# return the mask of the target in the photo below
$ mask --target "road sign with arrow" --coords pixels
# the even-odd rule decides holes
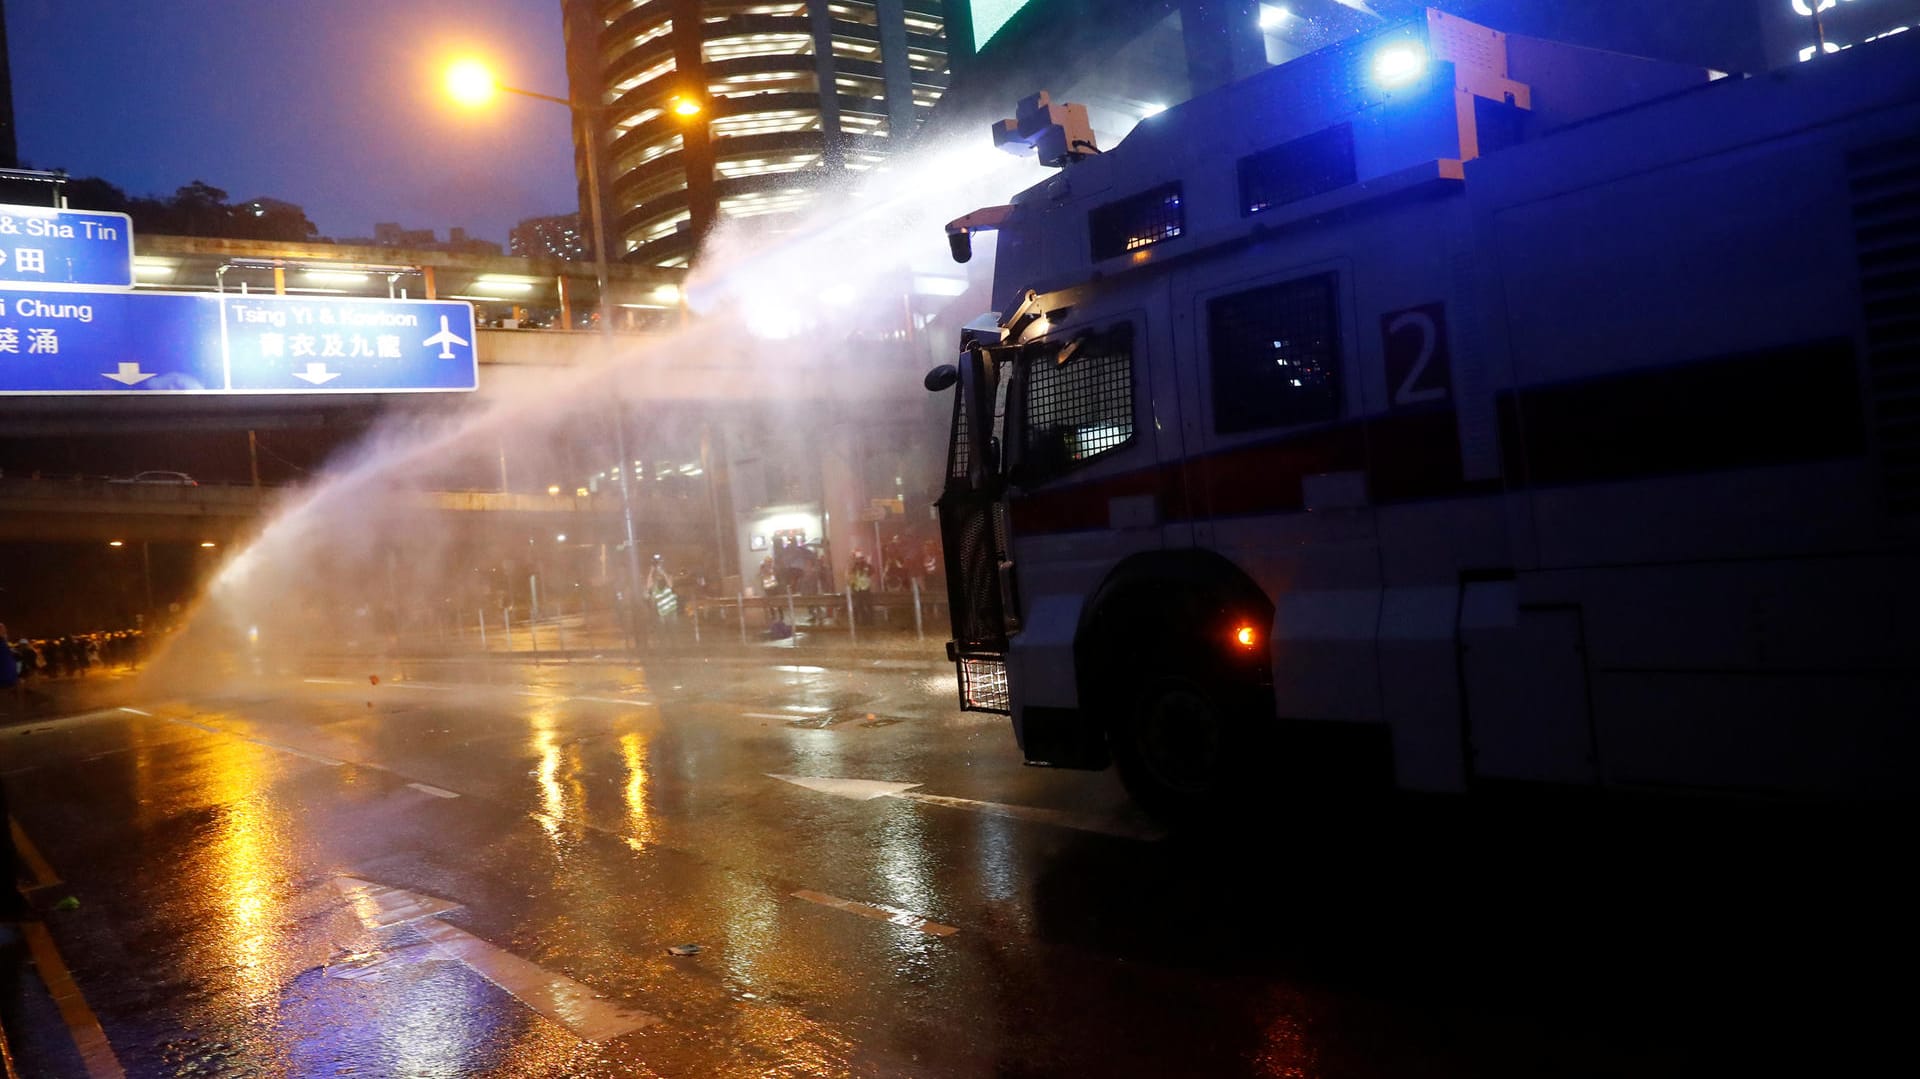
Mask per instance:
[[[473,307],[461,302],[140,292],[0,292],[0,395],[141,394],[272,394],[461,392],[478,388]]]

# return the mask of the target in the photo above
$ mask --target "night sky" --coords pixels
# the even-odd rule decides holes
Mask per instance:
[[[371,236],[375,221],[396,221],[413,228],[463,226],[476,236],[504,243],[510,226],[526,216],[569,211],[575,207],[568,115],[559,105],[505,97],[484,118],[446,103],[437,79],[448,55],[473,52],[493,60],[507,83],[564,97],[566,86],[558,0],[5,0],[21,157],[32,166],[102,176],[134,194],[166,194],[196,178],[225,189],[236,200],[270,196],[301,204],[326,237]]]

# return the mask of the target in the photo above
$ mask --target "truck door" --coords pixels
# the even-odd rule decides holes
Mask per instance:
[[[1274,270],[1271,254],[1253,249],[1185,272],[1175,286],[1189,466],[1188,476],[1196,546],[1217,551],[1252,577],[1276,604],[1270,643],[1277,709],[1286,719],[1371,720],[1380,718],[1374,649],[1380,614],[1380,580],[1375,517],[1368,485],[1366,435],[1357,417],[1365,413],[1367,383],[1358,375],[1352,273],[1342,259]]]

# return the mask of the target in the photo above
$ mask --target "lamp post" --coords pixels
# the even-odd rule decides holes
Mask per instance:
[[[561,105],[569,110],[579,143],[585,147],[589,213],[587,232],[593,244],[600,331],[611,350],[613,331],[613,308],[609,295],[609,272],[606,248],[606,222],[601,185],[600,149],[591,118],[605,107],[503,85],[485,65],[472,60],[456,62],[447,71],[447,89],[456,100],[471,107],[482,107],[500,92]],[[638,556],[630,482],[633,463],[628,455],[624,407],[616,384],[612,389],[620,501],[627,558],[629,618],[638,619],[643,577]],[[702,111],[699,101],[685,96],[674,100],[674,114],[689,119]],[[637,624],[628,630],[630,645],[638,649]]]

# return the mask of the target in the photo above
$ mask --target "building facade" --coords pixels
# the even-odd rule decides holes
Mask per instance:
[[[561,214],[521,220],[510,232],[508,253],[515,257],[539,257],[578,261],[589,259],[591,254],[578,214]]]
[[[686,267],[716,220],[797,212],[824,186],[848,171],[868,170],[917,130],[947,89],[948,50],[944,0],[562,0],[573,99],[595,104],[589,136],[597,141],[607,219],[601,226],[610,254],[649,266]],[[589,155],[578,147],[582,183]]]

